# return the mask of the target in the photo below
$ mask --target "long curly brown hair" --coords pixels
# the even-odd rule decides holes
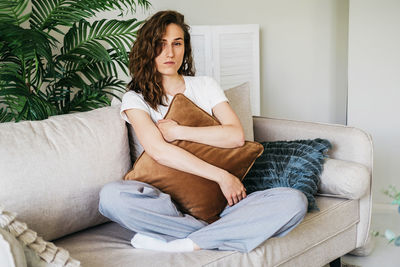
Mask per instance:
[[[184,46],[185,50],[182,64],[178,71],[179,75],[193,76],[195,75],[189,31],[190,27],[184,22],[184,16],[176,11],[160,11],[155,14],[142,25],[137,34],[137,38],[132,47],[129,57],[129,68],[132,79],[128,85],[127,90],[132,90],[143,95],[144,99],[153,109],[157,110],[157,105],[165,105],[163,101],[166,97],[162,83],[162,75],[157,71],[155,59],[161,52],[159,44],[166,31],[166,27],[172,23],[180,26],[184,33]]]

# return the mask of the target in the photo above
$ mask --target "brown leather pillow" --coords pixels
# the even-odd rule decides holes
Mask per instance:
[[[218,184],[210,180],[188,173],[184,172],[159,164],[154,160],[144,151],[136,161],[132,169],[125,175],[124,179],[141,181],[152,185],[164,192],[169,194],[179,209],[184,213],[190,214],[198,219],[211,223],[219,219],[219,215],[226,206],[227,202]],[[189,141],[177,140],[171,143],[186,150],[201,159],[213,165],[224,169],[242,180],[249,170],[258,156],[262,154],[263,150],[263,146],[256,142],[246,141],[242,147],[232,148],[221,148]],[[171,103],[165,118],[174,120],[180,125],[190,126],[194,127],[220,125],[217,119],[200,108],[182,94],[176,94]]]

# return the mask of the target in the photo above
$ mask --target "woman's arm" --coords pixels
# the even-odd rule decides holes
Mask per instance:
[[[138,138],[144,149],[154,160],[163,165],[200,176],[218,183],[229,205],[235,204],[246,196],[245,190],[243,185],[238,178],[226,171],[210,164],[198,158],[192,154],[174,145],[167,143],[164,139],[161,133],[150,118],[149,114],[142,110],[138,109],[130,109],[125,111],[126,114],[133,127]]]
[[[244,143],[244,133],[240,122],[236,114],[227,102],[222,102],[213,107],[213,115],[220,121],[221,125],[204,127],[191,127],[178,125],[177,123],[172,120],[161,120],[156,124],[167,142],[171,142],[175,140],[184,140],[191,141],[223,148],[232,148],[242,146]]]

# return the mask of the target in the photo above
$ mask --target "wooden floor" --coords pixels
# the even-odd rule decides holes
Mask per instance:
[[[370,255],[365,257],[359,257],[348,255],[342,256],[342,266],[346,266],[346,263],[350,267],[353,265],[363,267],[400,267],[400,247],[397,247],[393,244],[388,245],[388,243],[386,239],[382,237],[373,237],[373,241],[375,245],[374,249]],[[386,212],[376,212],[372,214],[371,229],[378,231],[383,234],[386,229],[390,229],[398,235],[400,234],[400,214],[396,212]]]

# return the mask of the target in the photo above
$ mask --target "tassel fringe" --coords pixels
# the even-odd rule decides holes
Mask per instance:
[[[36,232],[28,228],[27,224],[16,220],[16,213],[5,211],[4,205],[0,205],[0,227],[8,231],[19,240],[26,246],[33,250],[39,257],[47,263],[52,264],[52,266],[63,267],[79,267],[80,263],[78,260],[71,258],[69,252],[63,248],[59,248],[51,242],[44,241],[42,237],[38,236]]]

